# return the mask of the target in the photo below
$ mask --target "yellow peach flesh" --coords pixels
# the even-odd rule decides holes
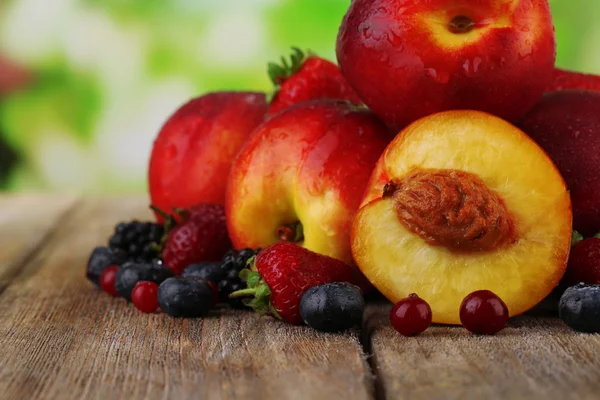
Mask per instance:
[[[352,249],[355,260],[363,272],[378,289],[394,303],[412,293],[416,293],[431,304],[434,323],[459,324],[459,307],[463,297],[476,290],[486,289],[493,291],[505,301],[511,315],[520,314],[534,306],[552,291],[563,275],[569,251],[572,218],[570,198],[562,178],[545,153],[521,131],[503,120],[481,112],[463,111],[450,111],[422,119],[411,125],[396,138],[385,151],[376,170],[385,170],[388,177],[401,178],[416,169],[449,169],[463,171],[476,175],[492,190],[500,196],[514,220],[518,240],[510,246],[483,252],[457,252],[442,246],[433,246],[404,226],[397,217],[392,197],[375,199],[361,209],[354,220],[352,235]]]

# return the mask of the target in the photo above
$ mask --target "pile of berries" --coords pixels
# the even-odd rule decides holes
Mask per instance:
[[[117,225],[106,246],[94,248],[87,266],[87,278],[111,296],[126,298],[143,312],[151,313],[160,308],[165,313],[174,317],[204,317],[216,304],[227,304],[234,308],[252,307],[261,314],[269,314],[293,324],[304,323],[320,331],[331,332],[343,331],[361,324],[365,306],[363,290],[370,288],[356,268],[334,259],[317,254],[288,242],[280,242],[264,250],[258,249],[228,250],[219,261],[197,261],[183,267],[183,262],[198,260],[197,254],[210,254],[192,245],[199,243],[209,246],[212,241],[183,235],[199,229],[200,220],[205,226],[216,226],[219,231],[220,210],[201,207],[192,212],[209,211],[203,218],[193,217],[186,229],[175,230],[179,249],[193,248],[193,252],[177,254],[178,268],[170,268],[161,256],[171,232],[154,223],[134,221]],[[560,300],[559,315],[568,326],[581,332],[600,332],[600,282],[598,278],[600,254],[600,238],[583,239],[575,235],[573,249],[564,283],[583,282],[567,289]],[[507,305],[491,291],[480,290],[466,296],[459,309],[461,323],[468,330],[477,334],[493,335],[505,327],[509,317]],[[402,335],[413,336],[424,332],[432,323],[432,310],[428,303],[416,294],[412,294],[393,306],[390,316],[391,325]]]
[[[245,249],[240,251],[230,250],[224,255],[221,261],[202,261],[191,264],[180,274],[165,263],[161,256],[161,244],[169,241],[169,237],[163,226],[148,222],[131,221],[117,224],[107,246],[98,247],[93,250],[87,265],[87,278],[107,293],[116,297],[122,297],[130,301],[140,310],[147,313],[154,312],[159,308],[168,315],[180,317],[197,317],[205,315],[214,305],[227,303],[236,308],[245,307],[240,299],[229,299],[229,293],[246,288],[246,283],[239,278],[240,271],[244,269],[249,259],[255,256],[260,250]],[[211,214],[202,218],[194,217],[193,223],[197,225],[199,220],[211,219],[210,224],[215,224],[212,209]],[[175,230],[177,239],[181,239],[181,230]],[[177,261],[184,260],[180,256]],[[178,241],[180,247],[182,242]]]

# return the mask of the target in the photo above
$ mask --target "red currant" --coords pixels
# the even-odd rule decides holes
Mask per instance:
[[[119,265],[112,265],[105,268],[102,272],[99,279],[99,284],[101,289],[105,292],[114,297],[118,297],[119,295],[115,288],[115,282],[116,274],[119,268]]]
[[[212,306],[213,306],[217,305],[220,301],[219,293],[217,287],[217,285],[211,281],[207,281],[208,284],[211,288],[213,296],[212,297]]]
[[[480,290],[472,293],[465,297],[460,306],[460,319],[463,326],[472,333],[479,334],[492,335],[500,331],[506,326],[509,316],[508,309],[505,303],[499,297],[489,290]]]
[[[135,286],[133,290],[131,295],[131,299],[136,308],[141,311],[145,313],[151,313],[157,310],[158,306],[158,286],[156,283],[147,281],[139,281]]]
[[[412,336],[417,335],[425,331],[431,323],[432,319],[432,312],[428,303],[416,294],[411,294],[406,298],[400,300],[393,308],[390,315],[390,321],[395,330],[405,336]]]

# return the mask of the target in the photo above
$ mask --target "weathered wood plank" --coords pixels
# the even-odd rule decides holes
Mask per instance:
[[[70,196],[41,198],[35,195],[0,195],[0,293],[16,276],[29,258],[33,256],[45,240],[47,240],[54,229],[59,219],[72,208],[76,201],[75,197]]]
[[[84,278],[84,266],[91,248],[104,240],[117,220],[146,216],[143,199],[86,201],[61,224],[49,242],[28,262],[24,271],[5,291],[0,302],[0,389],[3,399],[167,399],[371,399],[371,376],[356,334],[324,335],[307,328],[288,326],[266,317],[261,318],[251,313],[226,310],[202,320],[178,320],[162,315],[143,315],[121,299],[113,299],[94,289]]]
[[[378,390],[388,399],[543,399],[597,399],[600,391],[600,335],[588,335],[571,332],[558,318],[521,317],[511,320],[509,327],[494,337],[475,336],[460,327],[434,326],[418,337],[404,338],[390,327],[388,317],[392,305],[372,305],[367,312],[364,335],[369,336],[372,356],[371,363],[377,375]]]

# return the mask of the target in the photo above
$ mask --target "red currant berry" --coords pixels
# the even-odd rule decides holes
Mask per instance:
[[[465,297],[460,306],[460,319],[463,326],[471,332],[477,334],[492,335],[500,331],[506,326],[509,316],[508,309],[505,303],[496,295],[492,292],[487,290],[480,290],[472,293]]]
[[[432,312],[428,303],[422,299],[416,294],[411,294],[406,298],[400,300],[393,308],[390,315],[390,321],[395,330],[405,336],[412,336],[417,335],[425,331],[431,323],[432,319]]]
[[[151,313],[157,310],[158,306],[158,286],[156,283],[147,281],[139,281],[135,286],[133,290],[131,295],[131,299],[136,308],[141,311],[145,313]]]
[[[212,297],[212,305],[213,307],[219,303],[220,301],[219,293],[217,287],[217,285],[211,281],[207,281],[208,284],[211,288],[213,296]]]
[[[105,268],[102,272],[99,279],[99,284],[101,289],[105,292],[114,297],[118,297],[119,295],[115,288],[115,282],[116,274],[119,268],[119,265],[113,265]]]

